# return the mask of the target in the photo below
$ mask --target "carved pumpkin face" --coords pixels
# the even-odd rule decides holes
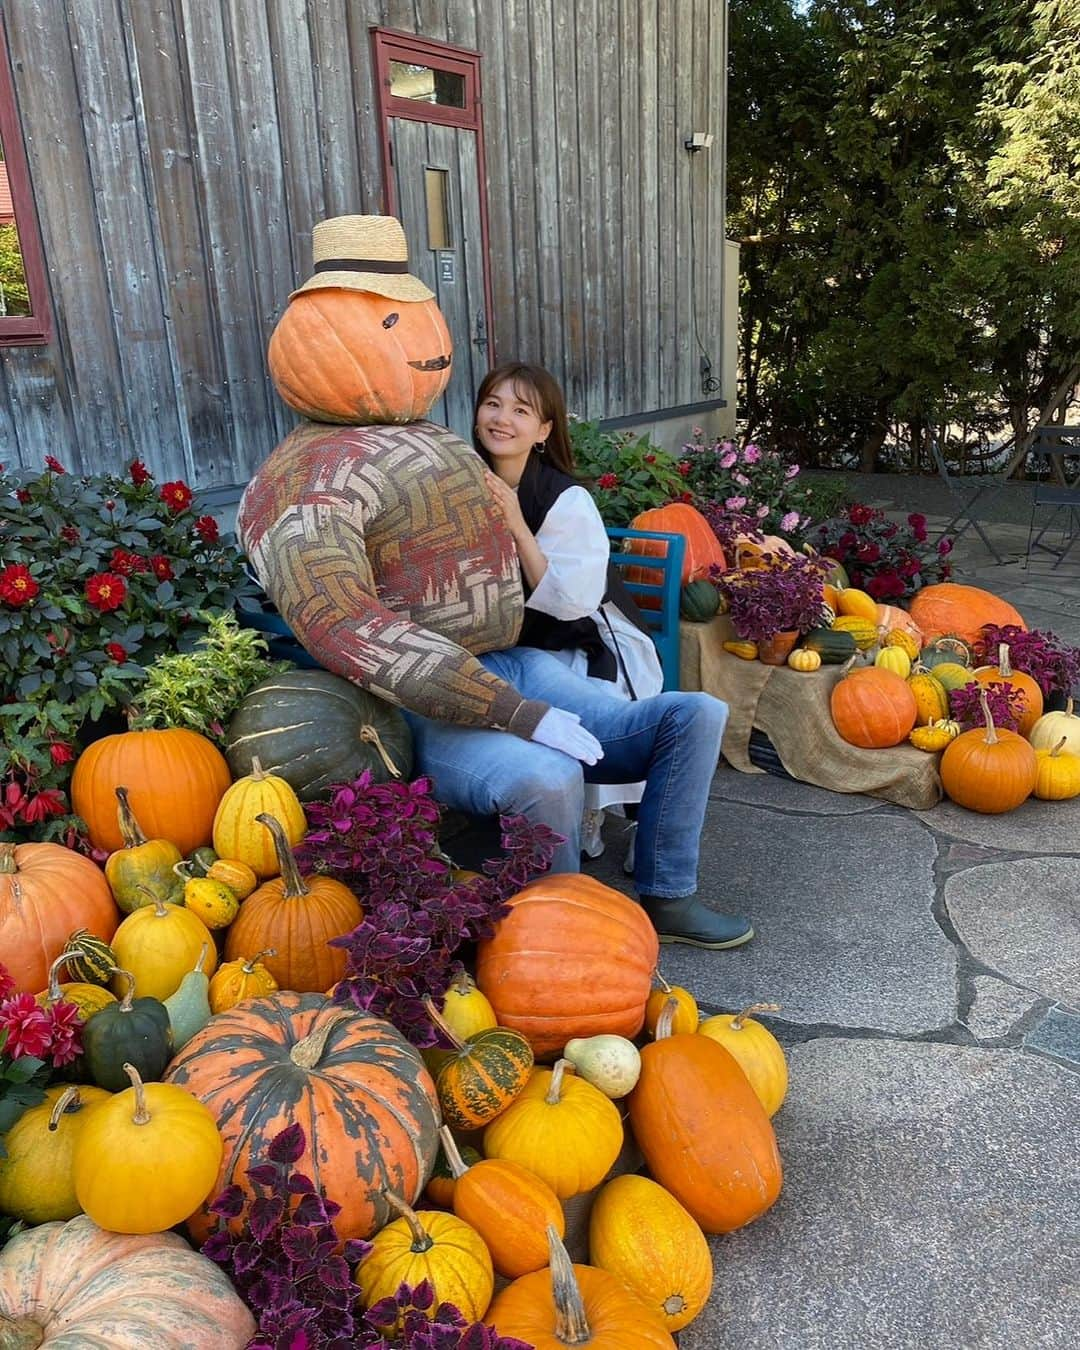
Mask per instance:
[[[400,301],[370,292],[328,288],[298,293],[290,303],[270,338],[267,361],[277,392],[288,405],[311,420],[352,425],[401,424],[424,418],[445,389],[451,374],[452,343],[437,301]]]

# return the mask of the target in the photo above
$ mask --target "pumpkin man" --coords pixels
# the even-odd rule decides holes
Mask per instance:
[[[480,455],[445,428],[422,420],[450,380],[450,336],[431,291],[408,271],[407,246],[400,224],[389,216],[344,216],[318,223],[313,230],[314,275],[294,294],[269,343],[270,370],[282,399],[309,419],[283,441],[258,470],[241,500],[237,524],[245,549],[267,593],[304,646],[322,666],[402,708],[413,732],[416,768],[432,778],[439,800],[472,814],[521,813],[567,837],[553,861],[554,871],[578,871],[584,781],[647,782],[639,814],[635,867],[636,887],[662,938],[711,947],[735,946],[753,936],[747,919],[718,914],[696,898],[698,845],[711,778],[717,762],[727,706],[706,695],[670,693],[633,703],[598,691],[547,652],[516,646],[524,608],[519,562],[501,511],[489,492]]]

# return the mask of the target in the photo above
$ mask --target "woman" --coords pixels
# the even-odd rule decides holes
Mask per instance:
[[[578,673],[609,683],[613,692],[632,699],[647,698],[661,691],[664,678],[653,643],[631,597],[610,560],[609,541],[601,517],[588,491],[577,481],[563,395],[555,379],[542,367],[510,362],[487,374],[477,394],[474,420],[477,449],[487,464],[487,484],[500,508],[518,549],[526,598],[525,618],[518,644],[551,651]],[[643,784],[588,787],[582,837],[582,851],[595,858],[604,851],[600,833],[604,807],[640,801]],[[632,839],[626,870],[632,870]]]

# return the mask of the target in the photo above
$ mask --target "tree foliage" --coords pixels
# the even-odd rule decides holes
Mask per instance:
[[[28,288],[15,224],[11,222],[6,224],[0,224],[0,285],[3,289],[3,305],[0,309],[0,318],[5,312],[8,317],[29,315],[30,311]]]
[[[916,448],[927,425],[964,427],[973,446],[984,444],[1003,425],[1020,435],[1078,358],[1080,338],[1080,0],[810,0],[732,0],[729,149],[729,234],[742,242],[742,406],[752,433],[764,430],[810,462],[878,464],[897,425]]]

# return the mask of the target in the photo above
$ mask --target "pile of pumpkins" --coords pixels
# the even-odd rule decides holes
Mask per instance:
[[[55,844],[0,845],[0,936],[15,985],[43,1003],[74,1002],[83,1023],[84,1054],[7,1133],[0,1167],[0,1210],[33,1225],[0,1252],[0,1315],[32,1319],[33,1290],[55,1277],[57,1251],[93,1252],[94,1269],[108,1271],[110,1300],[98,1308],[99,1289],[73,1284],[63,1311],[91,1337],[125,1304],[132,1344],[172,1345],[183,1316],[147,1273],[149,1262],[175,1266],[179,1240],[167,1231],[183,1222],[196,1246],[218,1225],[209,1201],[231,1183],[253,1194],[245,1172],[294,1120],[303,1124],[308,1146],[296,1166],[342,1208],[334,1223],[341,1237],[371,1237],[375,1248],[355,1272],[367,1305],[427,1277],[441,1300],[530,1343],[567,1327],[631,1327],[637,1344],[663,1346],[704,1307],[712,1282],[707,1234],[729,1233],[763,1214],[779,1196],[782,1174],[771,1118],[787,1091],[783,1051],[751,1012],[700,1019],[690,993],[656,984],[658,938],[639,905],[586,876],[550,876],[526,886],[477,956],[475,980],[462,974],[429,1013],[448,1049],[420,1053],[388,1022],[331,1000],[346,954],[327,944],[362,920],[358,899],[331,875],[301,877],[292,851],[307,830],[303,804],[288,781],[257,763],[234,782],[217,748],[190,731],[129,732],[94,743],[75,789],[98,845],[111,849],[104,867]],[[252,1332],[250,1315],[216,1267],[180,1243],[200,1310],[222,1330],[213,1344],[243,1346]],[[567,1200],[594,1196],[587,1238],[592,1265],[572,1265],[564,1247]],[[650,1175],[618,1174],[629,1140],[642,1152]]]

